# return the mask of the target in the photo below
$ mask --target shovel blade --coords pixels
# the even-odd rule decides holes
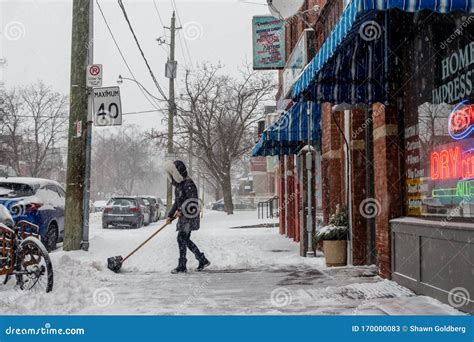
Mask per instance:
[[[116,257],[112,257],[108,258],[107,263],[107,267],[112,271],[116,273],[117,273],[120,271],[123,261],[123,257],[121,256],[114,256]]]

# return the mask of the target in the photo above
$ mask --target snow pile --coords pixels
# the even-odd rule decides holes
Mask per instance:
[[[192,254],[188,252],[188,274],[171,275],[170,270],[176,266],[178,257],[175,226],[166,227],[155,239],[125,262],[119,275],[107,269],[106,264],[107,258],[120,255],[125,256],[161,226],[162,221],[140,229],[101,229],[101,213],[91,215],[90,252],[79,251],[65,252],[60,249],[50,254],[54,270],[54,290],[50,293],[21,292],[17,289],[12,281],[6,286],[0,286],[0,314],[170,314],[368,314],[459,314],[457,311],[427,297],[417,297],[408,290],[392,282],[382,280],[375,275],[374,267],[325,268],[324,258],[300,258],[298,244],[278,233],[278,228],[236,228],[276,222],[276,220],[257,220],[257,212],[237,212],[232,217],[220,212],[205,212],[200,231],[192,232],[192,239],[213,263],[203,272],[196,272],[197,262]],[[271,297],[283,287],[285,294],[290,293],[293,301],[283,308],[275,306],[276,302]],[[416,302],[424,311],[420,312],[411,302]]]

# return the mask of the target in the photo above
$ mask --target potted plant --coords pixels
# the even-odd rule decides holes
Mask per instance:
[[[323,249],[325,256],[327,267],[344,266],[347,264],[347,248],[348,226],[348,217],[346,208],[337,204],[336,212],[330,217],[329,225],[323,227],[315,234],[316,242],[323,241]]]

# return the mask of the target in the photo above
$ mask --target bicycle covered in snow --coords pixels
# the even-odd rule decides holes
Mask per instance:
[[[0,205],[0,277],[4,276],[3,283],[4,285],[14,276],[21,290],[36,290],[50,292],[53,287],[53,270],[51,261],[48,252],[40,240],[39,227],[36,225],[26,221],[20,221],[15,224],[8,210],[4,207]]]

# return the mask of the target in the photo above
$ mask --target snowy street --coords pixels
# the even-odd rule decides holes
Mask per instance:
[[[51,254],[54,270],[54,291],[48,294],[17,291],[12,281],[0,291],[0,314],[111,314],[115,315],[136,314],[194,314],[256,314],[260,314],[388,315],[457,315],[462,313],[429,297],[419,296],[393,282],[375,276],[375,267],[362,267],[326,268],[322,256],[312,259],[298,257],[298,244],[278,234],[278,227],[247,228],[252,225],[277,222],[257,220],[257,212],[237,212],[232,217],[220,212],[206,211],[199,231],[193,233],[192,238],[213,264],[203,272],[196,272],[197,261],[188,253],[188,274],[170,275],[170,270],[176,266],[178,255],[175,226],[168,227],[146,246],[124,264],[120,274],[115,274],[106,268],[106,258],[118,255],[124,256],[161,226],[164,220],[144,228],[135,230],[102,229],[100,213],[92,216],[90,251],[63,252],[61,248]]]

